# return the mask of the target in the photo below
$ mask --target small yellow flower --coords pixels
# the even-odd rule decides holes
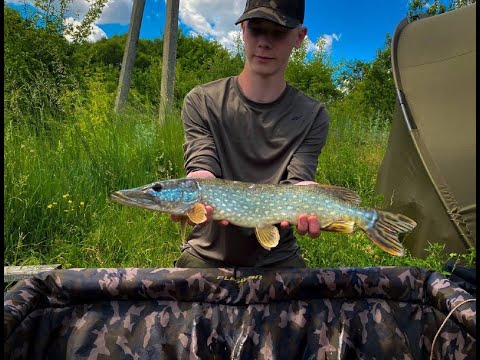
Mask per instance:
[[[71,204],[72,204],[72,200],[68,200],[68,203]]]
[[[65,193],[62,197],[65,199],[70,196],[68,193],[66,195]]]
[[[51,204],[56,205],[57,205],[57,202],[54,202]]]
[[[46,207],[49,209],[53,207],[52,206],[54,205],[50,204]]]
[[[83,206],[86,204],[82,201],[81,203],[80,201],[80,205]]]

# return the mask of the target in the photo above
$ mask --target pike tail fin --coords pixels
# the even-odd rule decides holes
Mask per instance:
[[[398,234],[411,231],[417,225],[415,221],[401,214],[396,214],[384,211],[375,210],[378,217],[374,224],[369,227],[364,224],[358,224],[372,241],[383,250],[390,254],[397,256],[404,256],[404,249],[398,238]]]

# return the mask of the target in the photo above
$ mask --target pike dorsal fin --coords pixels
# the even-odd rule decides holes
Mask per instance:
[[[256,236],[261,246],[268,250],[278,245],[280,239],[280,235],[278,230],[275,226],[271,225],[267,225],[260,227],[256,227],[255,230]]]
[[[331,223],[324,227],[322,227],[322,230],[343,233],[349,233],[353,232],[355,223],[352,221],[336,221],[338,222]]]
[[[193,223],[198,224],[202,223],[207,220],[205,206],[199,203],[197,203],[193,205],[193,206],[187,213],[188,218],[193,222]]]
[[[349,189],[342,187],[333,185],[321,184],[317,184],[319,185],[315,185],[324,191],[342,200],[350,203],[354,205],[359,205],[361,201],[361,199],[359,195],[353,191]]]

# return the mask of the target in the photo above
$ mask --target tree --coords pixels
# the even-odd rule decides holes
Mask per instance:
[[[459,8],[463,6],[470,5],[476,2],[475,0],[450,0],[449,6],[445,5],[444,1],[438,0],[428,1],[430,0],[409,0],[408,7],[407,15],[410,16],[420,13],[425,13],[431,15],[435,15],[443,13],[447,11]]]
[[[335,83],[333,74],[338,70],[337,66],[332,65],[330,57],[328,53],[325,49],[325,43],[323,39],[319,38],[316,44],[315,49],[309,57],[307,49],[307,44],[305,41],[300,48],[296,49],[292,52],[286,72],[286,80],[292,85],[298,88],[310,96],[323,102],[328,103],[340,97],[340,92]]]
[[[356,85],[363,80],[368,69],[369,64],[363,61],[356,59],[346,61],[340,64],[340,69],[336,78],[337,86],[344,95],[348,94],[355,89]]]
[[[363,81],[365,85],[365,99],[368,105],[379,115],[390,120],[392,118],[396,96],[396,92],[393,77],[391,59],[391,38],[387,33],[385,43],[383,49],[377,51],[375,59],[372,62],[366,69]]]
[[[46,16],[46,22],[40,23],[22,17],[18,11],[4,5],[4,108],[17,116],[15,118],[20,120],[23,116],[33,115],[40,119],[42,114],[50,112],[66,111],[66,104],[62,102],[62,96],[67,92],[76,88],[77,83],[72,71],[74,65],[71,61],[72,50],[66,40],[59,32],[60,26],[54,24],[55,18]]]
[[[354,60],[343,63],[337,79],[337,86],[343,91],[342,103],[344,107],[363,119],[380,119],[390,121],[392,117],[396,99],[396,92],[393,77],[391,61],[391,38],[387,33],[385,43],[383,49],[378,49],[374,60],[370,62],[365,62],[358,60]]]
[[[207,39],[199,35],[195,36],[186,36],[179,28],[179,35],[177,47],[177,53],[176,76],[174,93],[177,105],[181,105],[185,96],[194,86],[224,77],[238,74],[242,70],[243,62],[240,55],[231,53],[226,49],[217,41]]]
[[[82,42],[89,35],[89,31],[81,31],[77,33],[77,42],[73,44],[69,43],[65,37],[71,28],[66,20],[72,0],[34,0],[34,10],[26,12],[24,16],[4,3],[4,97],[4,108],[9,114],[13,114],[13,121],[23,121],[30,118],[33,126],[37,128],[46,126],[49,115],[68,115],[81,90],[81,84],[85,77],[85,73],[80,70],[90,58],[89,56],[76,56]],[[93,23],[99,15],[106,0],[92,0],[87,15],[82,21],[82,25],[90,29]]]
[[[108,0],[91,0],[89,7],[86,13],[78,26],[68,26],[65,30],[65,35],[69,35],[71,37],[72,41],[76,43],[85,41],[91,33],[93,28],[93,25],[100,15],[102,11]],[[38,2],[53,1],[51,0],[35,0]],[[70,2],[73,0],[61,0],[60,1]],[[61,18],[64,19],[64,17]]]

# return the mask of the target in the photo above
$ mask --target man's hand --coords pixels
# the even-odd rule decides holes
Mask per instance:
[[[208,171],[204,170],[198,170],[200,171],[195,171],[190,173],[185,177],[189,178],[194,177],[211,178],[215,178],[214,174]],[[205,206],[207,220],[202,223],[201,225],[207,224],[209,222],[213,220],[213,211],[214,211],[213,207],[209,206]],[[177,222],[181,220],[187,216],[179,215],[171,215],[171,220],[175,222]],[[226,220],[221,220],[218,222],[222,225],[227,225],[230,223]],[[188,219],[188,224],[193,225],[191,226],[196,225]]]
[[[311,238],[315,238],[319,237],[320,233],[320,225],[317,217],[312,215],[305,214],[301,214],[298,218],[297,223],[297,232],[301,235],[309,234],[307,235]],[[282,221],[280,225],[283,228],[288,228],[291,224],[287,221]]]
[[[320,233],[320,225],[317,217],[313,215],[301,214],[297,220],[297,232],[301,235],[309,234],[307,235],[311,238],[315,238],[319,237]],[[311,181],[303,181],[295,184],[300,186],[305,185],[314,185],[318,183]],[[288,228],[291,224],[287,221],[282,221],[280,225],[283,228]]]

